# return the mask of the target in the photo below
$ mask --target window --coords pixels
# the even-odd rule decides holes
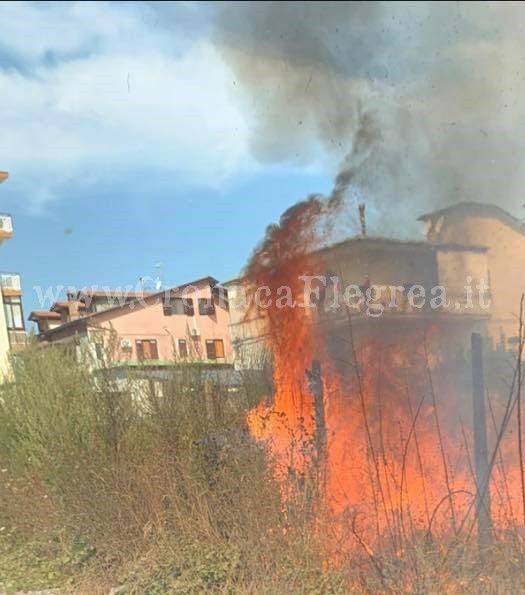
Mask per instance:
[[[194,316],[194,306],[193,299],[191,298],[184,298],[183,300],[183,304],[184,314],[188,316]]]
[[[216,286],[212,288],[212,297],[214,304],[223,309],[229,310],[228,296],[228,292],[225,287],[220,286]]]
[[[165,302],[164,309],[164,315],[169,316],[174,315],[183,314],[184,311],[183,306],[183,302],[182,298],[171,297]]]
[[[215,315],[215,305],[211,299],[203,298],[199,298],[198,301],[199,314],[203,316],[208,315]]]
[[[191,298],[171,297],[167,301],[164,306],[164,315],[168,316],[175,315],[181,315],[194,316],[194,310],[193,301]]]
[[[223,340],[206,340],[206,347],[207,359],[212,360],[220,359],[224,359],[225,356]]]
[[[188,351],[187,344],[186,340],[182,339],[179,339],[178,341],[179,357],[183,358],[187,358],[188,356]]]
[[[6,296],[4,299],[4,306],[7,328],[11,330],[24,330],[24,325],[21,298],[18,296]]]
[[[137,358],[139,361],[148,360],[158,360],[158,353],[157,344],[156,340],[136,340],[136,346]]]

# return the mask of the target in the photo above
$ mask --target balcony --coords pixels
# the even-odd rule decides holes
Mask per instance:
[[[3,240],[12,238],[14,233],[13,228],[13,224],[11,215],[3,213],[0,213],[0,244]]]
[[[13,296],[17,296],[21,295],[22,291],[21,282],[21,278],[20,274],[16,273],[0,273],[0,286],[3,295]]]
[[[476,293],[468,301],[466,296],[456,292],[449,292],[445,291],[444,302],[432,302],[434,295],[431,288],[424,288],[424,296],[421,300],[415,295],[411,297],[408,291],[399,287],[383,286],[375,285],[370,288],[375,299],[368,299],[366,295],[367,288],[360,288],[361,294],[359,300],[353,302],[353,307],[348,308],[341,293],[334,295],[327,292],[324,304],[320,304],[313,310],[314,320],[327,322],[341,320],[347,321],[350,313],[354,321],[370,319],[392,319],[400,321],[413,318],[417,319],[442,320],[447,318],[451,320],[475,318],[485,319],[490,318],[491,314],[489,306],[483,306]],[[490,289],[485,295],[485,301],[491,297]]]
[[[27,334],[25,330],[8,330],[9,342],[11,351],[16,353],[22,351],[26,347],[27,343]]]

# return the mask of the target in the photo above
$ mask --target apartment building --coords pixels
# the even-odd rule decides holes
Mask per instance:
[[[19,351],[25,346],[26,336],[22,304],[22,296],[21,279],[19,273],[0,272],[0,358],[0,378],[4,378],[9,372],[9,353]],[[0,213],[0,245],[12,238],[14,234],[12,217],[8,214]],[[7,180],[8,176],[7,172],[0,171],[0,184]]]
[[[129,303],[134,300],[152,295],[152,292],[142,292],[115,290],[107,288],[102,290],[84,289],[77,291],[66,300],[59,300],[54,303],[49,310],[38,310],[30,313],[29,320],[37,324],[38,331],[40,336],[49,331],[78,318],[107,310],[116,306],[121,306]]]
[[[353,337],[357,340],[377,335],[383,338],[404,336],[414,329],[439,328],[444,357],[459,358],[469,350],[471,332],[481,333],[491,350],[498,353],[513,352],[519,340],[519,316],[521,296],[525,290],[525,224],[496,205],[464,202],[419,217],[425,225],[425,238],[417,241],[402,241],[384,237],[356,236],[322,249],[314,254],[316,273],[328,279],[337,277],[341,292],[348,286],[358,286],[364,295],[369,288],[379,297],[370,304],[363,300],[359,311],[352,310]],[[267,327],[263,311],[251,308],[246,298],[246,279],[237,279],[226,283],[230,299],[231,334],[239,365],[251,365],[259,359],[259,353],[264,349]],[[318,329],[328,332],[334,344],[342,344],[348,332],[348,311],[344,308],[326,309],[322,302],[314,308],[305,310],[305,315],[314,317]],[[412,307],[407,295],[410,288],[416,285],[422,287],[427,298],[423,307]],[[447,301],[444,306],[433,310],[430,298],[436,287],[445,287]],[[487,308],[478,298],[478,287],[482,280],[486,287],[484,302],[490,301]],[[322,301],[333,302],[327,297],[335,290],[329,286],[322,289]],[[395,288],[395,296],[381,288]]]
[[[49,312],[32,312],[29,318],[38,324],[40,340],[45,343],[72,344],[90,349],[99,360],[109,353],[117,363],[141,363],[160,366],[177,361],[198,361],[213,364],[232,364],[233,356],[229,332],[229,305],[226,291],[213,277],[205,277],[177,287],[153,293],[137,293],[84,290],[68,296],[66,301],[55,303]]]

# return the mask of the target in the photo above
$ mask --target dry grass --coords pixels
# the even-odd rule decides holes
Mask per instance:
[[[206,377],[201,368],[191,366],[173,371],[161,398],[153,388],[129,378],[125,391],[107,366],[92,375],[86,361],[79,364],[66,351],[32,349],[16,362],[16,383],[1,388],[0,411],[0,587],[5,589],[64,586],[87,595],[106,593],[115,585],[127,585],[126,593],[145,595],[215,593],[247,594],[429,593],[525,593],[525,561],[520,543],[499,544],[480,554],[474,542],[457,542],[446,547],[423,536],[401,552],[369,552],[350,531],[355,547],[330,565],[325,543],[334,544],[334,528],[312,504],[312,490],[304,489],[284,506],[262,448],[254,443],[246,428],[246,414],[266,389],[267,377],[252,375],[234,392]]]

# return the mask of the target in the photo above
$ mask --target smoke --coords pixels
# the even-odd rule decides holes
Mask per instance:
[[[254,281],[261,280],[270,272],[276,272],[285,260],[290,260],[306,256],[308,252],[324,243],[328,234],[333,241],[334,215],[339,214],[344,206],[347,192],[355,176],[371,156],[376,145],[380,138],[380,133],[369,113],[363,113],[358,109],[358,125],[353,138],[352,147],[345,159],[336,177],[333,189],[329,195],[313,194],[289,208],[281,217],[279,224],[271,225],[267,228],[264,240],[256,249],[248,265],[246,273]]]
[[[521,167],[525,153],[525,102],[521,101],[525,90],[525,9],[521,4],[440,2],[436,3],[310,2],[238,2],[216,4],[215,40],[242,90],[244,104],[253,117],[251,148],[256,158],[263,162],[285,162],[323,165],[338,173],[333,196],[364,197],[371,211],[380,214],[375,227],[390,231],[424,211],[463,200],[493,202],[516,213],[523,202],[520,191],[525,181],[525,168]]]

